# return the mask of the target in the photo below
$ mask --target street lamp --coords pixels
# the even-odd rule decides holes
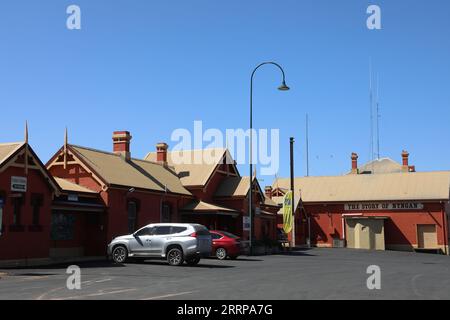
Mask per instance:
[[[250,219],[250,228],[249,247],[249,251],[251,255],[253,252],[253,248],[254,226],[254,217],[252,207],[253,179],[253,121],[252,117],[253,109],[253,82],[254,76],[257,70],[262,66],[270,64],[276,66],[281,71],[282,75],[282,84],[277,89],[281,91],[286,91],[290,90],[285,81],[285,73],[282,67],[278,64],[274,62],[263,62],[256,67],[253,71],[251,75],[250,92],[250,153],[249,158],[250,162],[249,167],[249,182],[250,186],[249,193],[249,211],[248,211]]]

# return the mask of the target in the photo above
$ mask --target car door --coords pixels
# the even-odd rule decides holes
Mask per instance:
[[[137,255],[150,255],[151,253],[152,240],[154,228],[150,227],[146,227],[137,231],[133,236],[134,239],[130,240],[129,245],[131,253]]]
[[[163,253],[164,245],[171,237],[171,226],[157,226],[154,231],[153,234],[152,241],[151,254],[154,255],[162,255]]]

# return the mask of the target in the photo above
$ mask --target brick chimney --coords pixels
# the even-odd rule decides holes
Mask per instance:
[[[167,155],[168,145],[165,143],[159,143],[156,145],[157,155],[157,162],[162,164],[166,166],[167,164]]]
[[[270,199],[272,199],[272,195],[273,189],[271,186],[266,186],[265,189],[265,196]]]
[[[356,153],[352,153],[351,158],[352,162],[352,166],[351,173],[354,174],[358,174],[358,164],[357,159],[358,161],[358,155]]]
[[[130,144],[132,137],[128,131],[115,131],[112,138],[113,140],[113,152],[117,154],[122,156],[127,161],[131,159]]]
[[[409,166],[409,153],[407,151],[403,150],[401,155],[402,157],[402,171],[405,172],[411,172],[410,168],[411,169],[415,171],[415,168]]]

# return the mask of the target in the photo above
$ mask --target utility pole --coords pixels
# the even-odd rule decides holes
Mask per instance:
[[[306,176],[309,177],[309,118],[307,113],[306,116],[306,169],[307,173]]]
[[[292,247],[295,247],[296,243],[295,242],[295,230],[296,222],[295,215],[296,207],[295,209],[294,184],[294,139],[292,136],[290,139],[290,187],[292,194],[292,203],[291,207],[292,207],[293,222],[292,235]]]

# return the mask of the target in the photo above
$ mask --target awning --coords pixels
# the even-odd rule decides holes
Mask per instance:
[[[195,201],[190,203],[184,207],[180,210],[182,215],[190,215],[194,214],[209,215],[217,215],[230,216],[237,217],[240,213],[239,211],[222,206],[201,201]]]

